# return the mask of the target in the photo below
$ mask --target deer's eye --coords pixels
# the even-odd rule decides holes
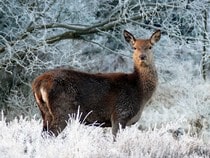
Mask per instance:
[[[136,50],[136,47],[133,47],[134,50]]]
[[[152,46],[149,46],[148,49],[152,49]]]

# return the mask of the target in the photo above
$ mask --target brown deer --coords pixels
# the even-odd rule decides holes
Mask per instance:
[[[156,88],[158,80],[156,69],[153,58],[152,47],[155,43],[159,41],[161,34],[160,30],[156,31],[149,39],[136,39],[132,34],[125,30],[124,33],[125,40],[130,43],[134,50],[133,54],[134,66],[134,71],[131,73],[104,73],[93,74],[77,71],[70,69],[59,68],[48,71],[37,77],[32,84],[32,89],[37,103],[41,112],[43,120],[43,131],[48,131],[56,136],[65,128],[67,124],[66,122],[69,118],[69,114],[76,113],[79,107],[81,114],[81,119],[85,118],[85,122],[88,124],[96,122],[101,124],[105,127],[112,127],[112,132],[115,137],[116,135],[120,124],[123,129],[127,125],[135,124],[139,119],[145,105],[151,98]]]

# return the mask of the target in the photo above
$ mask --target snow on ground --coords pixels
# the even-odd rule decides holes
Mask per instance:
[[[34,119],[28,121],[25,119],[20,119],[19,121],[15,120],[7,124],[2,119],[0,122],[0,130],[1,128],[0,137],[1,142],[0,145],[0,157],[3,158],[19,157],[24,158],[32,157],[41,158],[63,158],[67,157],[84,158],[93,158],[109,157],[113,158],[132,157],[136,158],[143,157],[145,158],[154,157],[209,157],[210,153],[210,146],[206,145],[201,139],[191,136],[181,131],[177,132],[170,131],[170,129],[178,127],[178,124],[169,124],[159,129],[150,129],[147,131],[142,131],[138,130],[137,126],[133,126],[122,131],[122,129],[117,137],[116,142],[113,142],[110,130],[91,126],[87,126],[80,124],[78,120],[71,120],[71,125],[68,126],[63,133],[56,138],[48,137],[43,138],[40,134],[41,126],[41,122]]]

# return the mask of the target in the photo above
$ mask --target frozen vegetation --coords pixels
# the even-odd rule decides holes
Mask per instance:
[[[131,0],[114,0],[112,4],[109,0],[96,1],[82,1],[64,0],[42,1],[2,0],[0,6],[0,107],[2,111],[0,119],[0,158],[62,158],[66,157],[75,158],[128,158],[166,158],[170,157],[179,158],[206,158],[210,157],[210,60],[209,49],[210,37],[209,33],[205,28],[205,18],[202,14],[206,11],[209,15],[209,0],[185,0],[181,1],[159,0],[141,1]],[[34,77],[48,69],[60,66],[66,66],[88,72],[129,72],[133,71],[132,50],[123,39],[122,34],[123,28],[137,36],[145,38],[149,37],[154,30],[161,29],[163,33],[161,39],[154,47],[155,60],[159,78],[159,84],[156,92],[151,101],[145,109],[138,123],[119,132],[114,143],[110,129],[84,125],[83,120],[79,120],[79,116],[70,118],[67,128],[56,138],[47,136],[41,136],[42,122],[39,111],[34,101],[30,85]],[[96,33],[82,34],[77,39],[72,36],[56,41],[64,32],[79,33],[85,28],[93,29]],[[107,20],[106,25],[98,25]],[[114,24],[111,28],[106,30],[110,24]],[[205,71],[206,80],[202,79]],[[136,19],[132,18],[140,16]]]
[[[69,125],[63,133],[56,138],[50,138],[48,137],[44,138],[40,136],[41,123],[35,119],[28,121],[24,118],[19,120],[15,120],[7,124],[2,119],[0,125],[1,130],[0,135],[1,139],[0,148],[0,152],[1,158],[22,157],[20,158],[29,157],[52,158],[62,158],[67,157],[82,158],[80,157],[89,158],[96,157],[122,158],[126,157],[143,158],[158,157],[156,158],[165,157],[172,157],[176,158],[191,157],[195,158],[196,157],[208,158],[210,153],[210,148],[201,138],[186,132],[181,128],[179,123],[168,123],[159,128],[150,128],[144,131],[140,131],[136,125],[119,132],[115,143],[113,141],[110,129],[104,129],[91,126],[86,126],[74,120],[69,121]],[[146,117],[151,118],[156,114],[151,113]],[[170,114],[166,113],[162,113],[162,118]]]

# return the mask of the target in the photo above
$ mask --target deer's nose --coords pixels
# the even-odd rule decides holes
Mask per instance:
[[[142,60],[146,60],[146,55],[144,54],[142,54],[138,57]]]

